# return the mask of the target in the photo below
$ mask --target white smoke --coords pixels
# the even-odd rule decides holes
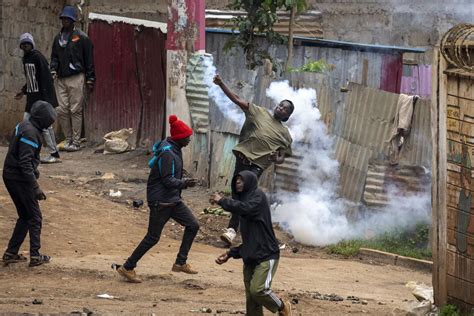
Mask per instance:
[[[265,93],[274,101],[279,102],[284,99],[289,99],[295,104],[295,110],[288,123],[294,141],[293,151],[302,156],[301,163],[298,168],[299,177],[298,182],[300,191],[298,193],[278,192],[277,196],[281,203],[274,210],[273,219],[294,236],[295,240],[305,244],[322,246],[339,242],[344,239],[362,238],[366,237],[368,233],[376,235],[396,227],[410,228],[421,222],[429,222],[430,199],[429,190],[425,193],[401,196],[394,188],[388,195],[392,197],[389,202],[389,206],[380,212],[366,212],[371,215],[353,220],[348,220],[347,214],[352,209],[359,206],[339,197],[339,168],[334,152],[334,139],[328,134],[325,124],[320,120],[321,116],[316,103],[316,91],[312,89],[293,89],[286,81],[272,83]]]
[[[209,97],[213,100],[223,114],[226,119],[229,119],[238,124],[242,125],[245,119],[245,115],[223,92],[221,88],[213,83],[213,78],[217,73],[216,68],[213,64],[213,60],[212,56],[205,56],[208,58],[204,58],[203,64],[205,69],[204,77],[204,81],[208,88],[208,93]]]

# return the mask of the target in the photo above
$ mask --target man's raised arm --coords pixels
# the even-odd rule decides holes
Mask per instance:
[[[242,99],[229,89],[225,83],[224,83],[219,75],[216,75],[213,80],[213,82],[221,88],[225,94],[230,100],[241,108],[244,112],[248,111],[249,107],[249,103]]]

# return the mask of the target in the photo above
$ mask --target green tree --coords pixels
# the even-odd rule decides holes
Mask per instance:
[[[269,46],[273,44],[283,44],[287,42],[287,39],[273,30],[274,24],[278,21],[277,10],[287,10],[304,8],[306,4],[304,0],[233,0],[229,6],[233,10],[241,10],[246,12],[248,16],[237,16],[233,18],[234,26],[238,31],[226,44],[224,48],[227,51],[238,46],[242,48],[246,57],[246,64],[249,69],[253,69],[258,65],[262,65],[265,59],[272,59],[268,52]],[[257,41],[257,34],[265,38],[265,42]],[[294,21],[290,21],[290,28]]]

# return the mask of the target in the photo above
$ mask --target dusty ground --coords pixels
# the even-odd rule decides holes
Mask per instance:
[[[201,187],[185,193],[185,200],[198,217],[202,228],[191,251],[189,262],[200,271],[194,276],[172,273],[170,269],[175,257],[182,231],[174,222],[167,223],[160,243],[139,262],[137,271],[145,281],[139,285],[123,282],[110,267],[113,262],[122,263],[146,233],[148,211],[145,206],[138,209],[130,205],[133,200],[145,199],[145,186],[148,170],[145,152],[134,152],[106,157],[89,149],[78,153],[64,153],[62,164],[41,166],[40,183],[49,198],[41,204],[44,219],[41,251],[54,257],[49,265],[33,268],[23,264],[0,267],[0,313],[66,313],[90,311],[101,314],[126,314],[193,315],[203,308],[210,308],[212,312],[225,315],[244,311],[244,295],[240,261],[234,260],[222,266],[214,264],[214,258],[224,251],[217,237],[227,222],[226,217],[201,214],[207,205],[208,192]],[[354,314],[389,315],[402,310],[413,298],[404,284],[412,280],[431,284],[431,276],[426,273],[395,267],[339,258],[327,255],[323,249],[302,246],[292,241],[290,237],[278,231],[279,239],[286,244],[273,287],[280,295],[293,299],[298,315],[337,315]],[[0,184],[0,249],[5,247],[16,219],[16,212],[4,187]],[[344,300],[339,302],[327,301],[314,298],[315,293],[340,295]],[[119,198],[109,198],[109,189],[120,190],[124,195]],[[114,300],[100,299],[95,296],[106,293],[115,296]],[[347,296],[356,296],[365,303],[354,304]],[[0,147],[0,160],[3,164],[6,147]],[[113,173],[114,179],[101,179],[110,178],[108,173]],[[42,304],[32,304],[36,298]]]

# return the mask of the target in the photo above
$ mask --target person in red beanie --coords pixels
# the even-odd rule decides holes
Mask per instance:
[[[154,155],[149,164],[151,169],[147,184],[147,199],[150,210],[148,230],[146,235],[131,255],[122,266],[118,267],[117,272],[131,282],[136,283],[141,282],[134,270],[139,260],[159,241],[163,227],[172,218],[185,228],[183,238],[175,263],[172,267],[172,271],[193,274],[197,274],[186,261],[191,247],[199,228],[198,221],[182,200],[181,191],[189,187],[194,187],[197,183],[196,179],[183,178],[183,171],[182,148],[187,146],[190,142],[190,138],[193,133],[192,129],[174,115],[170,115],[169,119],[171,136],[156,144],[153,149]]]

